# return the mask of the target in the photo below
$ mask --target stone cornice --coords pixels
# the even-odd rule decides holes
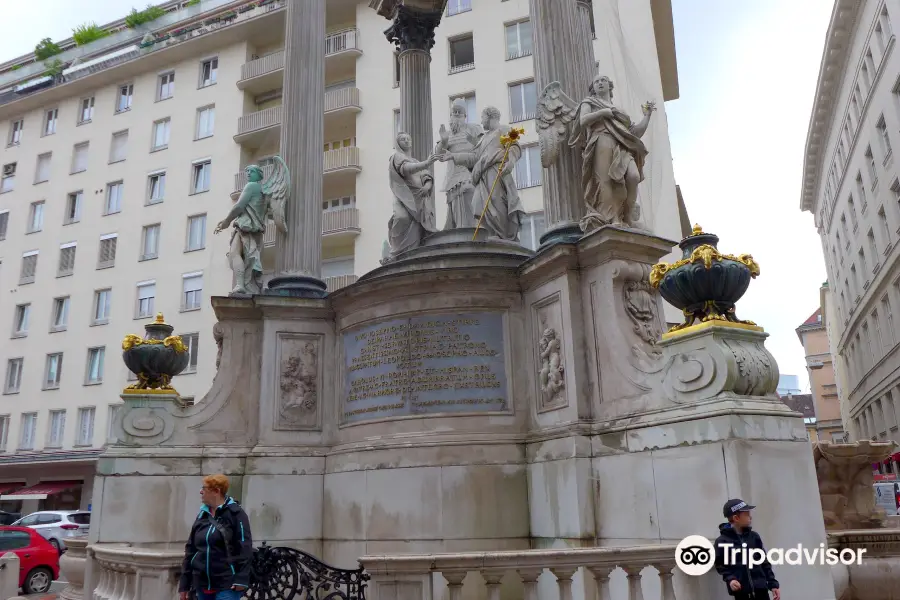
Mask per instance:
[[[828,140],[828,134],[834,120],[835,103],[838,99],[847,64],[850,57],[849,47],[858,24],[858,18],[863,4],[862,0],[836,0],[826,36],[813,107],[811,113],[805,150],[800,210],[814,213],[821,180],[821,171]]]

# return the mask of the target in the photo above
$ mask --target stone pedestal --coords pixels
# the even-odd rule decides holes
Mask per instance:
[[[19,588],[20,560],[18,556],[13,552],[5,552],[0,559],[0,565],[3,565],[0,569],[0,597],[7,599],[14,599],[17,595]]]
[[[59,564],[61,574],[67,583],[66,587],[59,595],[59,600],[81,600],[85,597],[84,590],[85,574],[87,559],[86,553],[88,541],[87,537],[80,538],[70,538],[66,540],[67,551],[60,557]]]
[[[876,528],[883,527],[887,519],[883,509],[877,508],[873,490],[873,479],[872,464],[884,461],[895,450],[894,442],[874,442],[863,440],[849,444],[837,444],[827,441],[815,442],[813,449],[813,455],[816,466],[821,504],[826,528],[831,531]]]

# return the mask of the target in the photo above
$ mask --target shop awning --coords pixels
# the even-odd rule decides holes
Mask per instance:
[[[10,483],[9,481],[5,483],[0,483],[0,495],[7,494],[24,487],[26,483],[22,482],[16,482]]]
[[[53,495],[69,489],[83,485],[82,481],[52,481],[50,482],[44,482],[31,486],[22,488],[12,492],[7,492],[0,494],[0,500],[41,500]]]

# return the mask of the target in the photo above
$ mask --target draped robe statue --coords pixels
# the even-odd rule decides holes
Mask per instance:
[[[438,159],[433,154],[429,159],[420,162],[411,157],[409,153],[412,145],[410,135],[401,131],[396,138],[396,151],[389,160],[389,178],[391,190],[394,197],[391,216],[388,223],[391,258],[402,252],[420,246],[425,234],[436,231],[433,208],[433,178],[428,168]]]
[[[447,173],[442,191],[446,192],[448,209],[444,230],[474,227],[477,222],[473,212],[472,203],[474,191],[471,172],[464,164],[460,164],[451,159],[448,162]],[[464,100],[458,99],[452,102],[449,131],[442,125],[439,132],[440,138],[435,148],[435,154],[452,153],[471,153],[481,133],[480,126],[467,123],[467,109]]]

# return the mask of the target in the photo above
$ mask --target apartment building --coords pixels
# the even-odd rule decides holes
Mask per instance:
[[[211,332],[215,319],[208,297],[227,294],[233,285],[225,256],[230,234],[211,235],[245,183],[242,167],[255,163],[269,169],[281,137],[285,0],[205,0],[159,4],[166,14],[131,30],[120,20],[104,27],[112,34],[83,46],[61,41],[57,72],[47,75],[47,65],[30,54],[0,65],[0,129],[7,137],[0,162],[0,287],[10,290],[0,301],[0,320],[9,318],[10,340],[0,355],[6,370],[0,414],[0,509],[25,496],[24,510],[51,505],[61,492],[82,508],[90,505],[90,472],[109,434],[121,390],[131,378],[117,354],[124,333],[139,333],[158,311],[189,341],[191,368],[174,382],[179,392],[200,402],[214,375],[216,350]],[[322,276],[334,291],[379,265],[390,212],[387,164],[399,122],[399,76],[396,52],[382,34],[389,24],[362,0],[328,0],[327,13]],[[528,0],[450,0],[432,55],[434,130],[446,122],[452,100],[464,97],[473,123],[488,104],[499,107],[505,120],[526,128],[523,157],[516,165],[516,177],[528,215],[520,241],[535,249],[544,230],[541,189],[542,177],[534,121],[536,101]],[[677,99],[678,90],[669,0],[642,0],[613,15],[601,1],[593,3],[598,35],[605,35],[597,66],[616,80],[616,102],[637,116],[644,99]],[[645,138],[652,150],[640,196],[646,221],[661,236],[680,240],[689,222],[674,181],[663,102]],[[273,270],[275,230],[266,233],[263,267]],[[444,222],[445,197],[437,194],[438,223]],[[55,489],[49,493],[27,489],[36,483]],[[445,165],[438,163],[434,179],[443,181]]]
[[[900,3],[895,0],[837,0],[830,20],[806,145],[801,208],[812,213],[820,236],[827,269],[829,297],[833,308],[827,329],[838,372],[843,372],[844,400],[843,417],[852,439],[900,439],[900,243],[900,173],[892,147],[900,143],[900,58],[896,45]]]
[[[810,398],[814,411],[814,419],[811,424],[815,434],[810,439],[840,442],[844,441],[844,430],[842,422],[838,389],[825,321],[825,315],[821,306],[795,330],[804,351],[810,383]]]

